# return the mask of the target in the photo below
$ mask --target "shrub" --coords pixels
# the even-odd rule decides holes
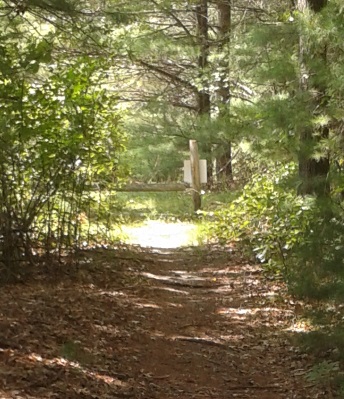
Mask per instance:
[[[214,213],[213,233],[220,242],[235,241],[244,249],[254,253],[256,258],[277,273],[287,273],[286,257],[303,238],[303,233],[310,221],[314,204],[314,199],[310,197],[306,198],[296,197],[287,186],[285,181],[293,172],[293,167],[289,165],[273,174],[255,175],[250,183],[245,186],[241,194],[224,209],[218,211]]]
[[[234,241],[247,253],[254,254],[255,258],[264,265],[265,270],[282,275],[290,284],[290,288],[301,295],[319,298],[335,297],[340,298],[344,297],[344,244],[343,209],[330,199],[318,199],[312,196],[302,197],[296,195],[296,190],[290,188],[290,182],[293,177],[295,169],[292,165],[287,165],[274,172],[254,176],[251,182],[246,185],[239,196],[223,209],[215,212],[211,229],[214,236],[222,243]]]

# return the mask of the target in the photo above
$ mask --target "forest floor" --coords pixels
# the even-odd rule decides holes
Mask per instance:
[[[152,249],[135,248],[85,251],[85,259],[78,268],[66,270],[51,267],[49,273],[34,275],[23,284],[4,285],[1,289],[0,316],[0,398],[112,399],[117,398],[199,399],[208,398],[218,399],[241,398],[280,399],[333,398],[332,393],[327,388],[314,386],[304,378],[314,365],[314,358],[301,352],[293,343],[295,331],[304,327],[297,314],[294,303],[287,295],[281,282],[264,277],[259,267],[245,263],[234,250],[217,248]]]

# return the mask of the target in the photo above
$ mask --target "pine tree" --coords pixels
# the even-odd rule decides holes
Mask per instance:
[[[314,132],[314,127],[310,126],[306,126],[302,127],[299,133],[300,137],[300,149],[298,157],[299,167],[299,175],[301,182],[299,189],[299,193],[303,195],[316,193],[318,196],[329,195],[330,189],[328,176],[330,168],[329,154],[323,155],[317,159],[314,156],[314,150],[321,140],[327,140],[329,137],[329,125],[324,125],[319,127]],[[315,115],[319,115],[327,105],[327,99],[326,88],[317,75],[322,72],[314,70],[310,64],[314,63],[314,59],[318,59],[326,67],[327,53],[326,46],[320,45],[308,45],[308,39],[301,34],[300,39],[300,90],[311,95],[306,97],[309,103],[305,107],[311,107],[310,111]],[[298,0],[298,12],[305,14],[309,12],[319,13],[327,4],[327,0]]]
[[[230,72],[229,68],[230,60],[230,53],[228,50],[230,46],[232,26],[232,12],[230,0],[219,0],[216,2],[218,18],[218,33],[217,37],[219,57],[220,57],[218,69],[219,73],[217,94],[219,105],[219,118],[225,117],[230,114],[230,98],[231,94],[229,80],[230,82]],[[226,183],[233,180],[232,153],[232,145],[230,140],[226,140],[222,145],[223,149],[222,150],[221,155],[217,161],[216,174],[219,175],[223,175]]]

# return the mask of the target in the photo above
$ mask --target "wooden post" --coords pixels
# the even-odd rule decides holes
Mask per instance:
[[[198,211],[201,207],[201,189],[200,176],[199,159],[198,146],[196,140],[189,140],[190,153],[191,173],[192,181],[191,186],[192,190],[192,194],[194,206],[194,212]]]

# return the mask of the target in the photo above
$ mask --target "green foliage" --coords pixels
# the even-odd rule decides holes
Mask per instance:
[[[193,208],[192,197],[190,192],[160,192],[138,193],[134,192],[130,193],[120,192],[114,193],[114,197],[113,205],[116,206],[117,213],[121,213],[122,222],[129,222],[152,220],[164,220],[168,222],[175,222],[179,220],[184,221],[201,221],[200,213],[195,215]],[[205,213],[215,211],[226,205],[233,196],[231,192],[216,192],[206,191],[202,196],[202,208]]]
[[[335,326],[328,327],[331,322],[327,316],[332,312],[325,312],[322,309],[321,313],[322,315],[320,319],[314,315],[310,315],[312,322],[319,326],[317,330],[301,334],[298,338],[298,342],[306,352],[313,353],[319,358],[324,358],[326,355],[334,361],[343,361],[344,357],[344,336],[342,323],[340,323]],[[335,320],[336,315],[332,314],[331,317]]]
[[[168,192],[162,192],[160,193],[117,193],[116,197],[120,208],[123,220],[128,222],[150,220],[157,220],[157,219],[169,221],[188,220],[192,219],[193,213],[193,206],[191,197],[188,193]]]
[[[186,192],[130,193],[118,192],[113,194],[115,198],[113,205],[109,207],[110,212],[116,212],[120,217],[117,221],[117,228],[113,229],[113,234],[123,242],[131,242],[130,234],[134,231],[134,235],[137,228],[154,221],[160,222],[162,227],[157,228],[163,229],[164,224],[176,224],[176,231],[179,224],[188,224],[192,228],[189,235],[189,245],[202,245],[208,242],[210,237],[209,230],[208,221],[194,213],[191,194]],[[211,212],[225,204],[231,196],[231,193],[227,192],[216,193],[208,191],[202,197],[202,208],[207,212]],[[157,234],[159,230],[152,231],[153,235]]]
[[[222,242],[235,241],[249,253],[253,251],[257,259],[264,264],[265,269],[281,274],[287,279],[293,292],[305,297],[342,300],[344,296],[344,233],[343,222],[344,218],[343,209],[331,200],[321,200],[311,196],[305,197],[298,197],[290,186],[293,181],[294,169],[292,165],[287,165],[272,173],[259,176],[255,176],[254,180],[246,185],[241,194],[224,209],[214,212],[212,232]]]
[[[176,143],[177,140],[163,137],[157,138],[157,135],[151,133],[137,138],[132,138],[129,143],[130,149],[122,160],[129,165],[130,174],[137,180],[143,182],[154,182],[181,181],[183,177],[183,173],[182,168],[184,159],[188,159],[189,155],[186,151],[178,151]],[[185,149],[188,146],[184,145]]]
[[[344,296],[344,284],[343,261],[344,249],[343,232],[344,234],[343,223],[344,217],[343,210],[334,203],[330,201],[321,202],[317,201],[315,206],[312,211],[312,217],[307,227],[303,232],[303,239],[294,250],[293,256],[294,270],[293,283],[291,287],[294,291],[300,295],[321,299],[330,299],[341,300]]]
[[[80,341],[73,340],[69,340],[63,344],[60,350],[61,356],[66,359],[73,362],[77,362],[81,364],[82,365],[88,365],[92,364],[93,358],[92,354],[84,349]]]
[[[116,96],[104,89],[100,83],[102,78],[103,60],[80,56],[72,59],[52,60],[51,56],[54,46],[47,41],[50,35],[43,39],[28,38],[22,34],[22,26],[18,24],[0,28],[0,50],[2,54],[0,66],[0,169],[1,173],[0,190],[0,218],[2,222],[2,239],[0,243],[1,261],[8,269],[12,269],[16,262],[41,252],[42,244],[49,255],[78,245],[86,236],[82,236],[78,218],[81,213],[89,211],[92,200],[89,195],[90,188],[95,183],[108,186],[121,178],[118,162],[119,154],[124,150],[124,135],[120,125],[120,115],[112,110],[116,102]]]
[[[133,178],[142,181],[178,181],[182,180],[183,176],[182,168],[184,159],[189,159],[189,139],[199,137],[200,133],[199,125],[195,126],[196,118],[189,111],[172,109],[172,107],[152,101],[144,107],[141,107],[140,112],[129,112],[125,121],[125,126],[128,131],[128,151],[126,154],[125,159],[130,166],[130,171]],[[201,149],[203,141],[199,141]],[[205,155],[201,152],[201,156]]]
[[[309,382],[316,383],[323,386],[324,388],[333,387],[335,383],[337,386],[339,381],[339,376],[340,366],[338,362],[324,361],[312,367],[311,371],[308,372],[306,377]],[[341,382],[343,385],[343,374],[341,377]]]
[[[324,358],[326,359],[314,365],[311,370],[307,373],[306,377],[309,382],[318,384],[326,388],[330,388],[335,389],[339,396],[337,397],[343,397],[344,391],[344,375],[342,369],[342,364],[344,356],[344,336],[342,326],[338,326],[327,331],[322,330],[310,332],[306,334],[302,334],[297,343],[308,352],[315,354],[319,360],[319,358]]]
[[[250,251],[253,250],[258,260],[263,263],[267,262],[277,272],[289,273],[286,268],[285,257],[302,238],[303,231],[308,222],[308,215],[311,208],[311,199],[296,198],[291,191],[286,188],[285,179],[294,176],[294,165],[286,165],[273,174],[256,175],[252,182],[248,183],[244,188],[241,195],[227,205],[226,209],[214,212],[214,234],[221,242],[236,241]]]

